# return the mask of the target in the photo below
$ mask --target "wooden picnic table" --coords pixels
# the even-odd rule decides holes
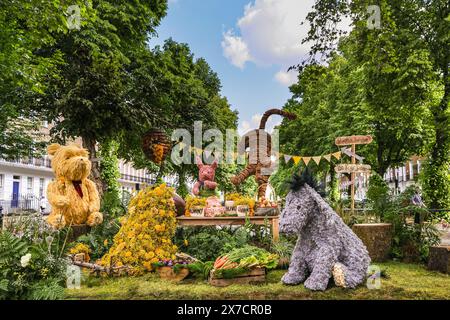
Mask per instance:
[[[248,219],[251,223],[257,225],[264,225],[267,220],[272,229],[272,234],[274,242],[279,240],[279,216],[262,216],[240,217],[233,216],[229,217],[193,217],[181,216],[177,218],[179,226],[206,226],[225,225],[229,226],[236,225],[244,225]]]

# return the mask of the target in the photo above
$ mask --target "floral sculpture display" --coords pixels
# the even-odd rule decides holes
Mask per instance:
[[[76,145],[62,146],[58,144],[51,144],[48,148],[49,155],[53,156],[52,161],[52,168],[56,176],[56,180],[50,183],[47,189],[47,198],[52,207],[52,210],[47,220],[49,224],[56,228],[62,228],[68,225],[79,225],[86,224],[90,226],[100,225],[104,219],[100,211],[100,202],[98,192],[95,183],[87,178],[91,171],[91,163],[88,158],[88,153],[85,149],[81,148]]]
[[[165,259],[176,259],[175,254],[178,248],[171,242],[176,230],[176,217],[175,206],[173,198],[175,191],[164,184],[154,188],[150,187],[140,191],[137,196],[132,199],[129,206],[129,215],[114,238],[114,243],[109,252],[101,259],[100,264],[109,267],[117,267],[126,266],[130,267],[128,273],[133,274],[140,274],[153,269],[152,264]]]
[[[265,197],[270,175],[267,173],[272,165],[271,157],[272,155],[272,146],[271,135],[265,131],[268,119],[273,115],[279,115],[290,120],[296,119],[296,115],[279,109],[272,109],[265,112],[261,119],[259,129],[253,130],[245,134],[242,138],[239,148],[240,152],[248,150],[250,162],[244,170],[231,179],[232,183],[237,186],[241,184],[251,176],[255,176],[256,181],[258,184],[258,198]]]
[[[335,285],[346,288],[354,288],[360,284],[366,279],[370,258],[366,248],[362,242],[325,201],[314,188],[315,182],[306,170],[301,177],[295,177],[292,189],[286,199],[286,206],[281,215],[280,226],[281,232],[299,235],[297,243],[292,254],[288,272],[282,277],[282,282],[289,285],[294,285],[304,282],[305,287],[312,290],[325,290],[331,278],[334,278]]]
[[[210,165],[204,165],[199,155],[196,158],[196,163],[199,170],[199,177],[198,181],[194,184],[192,192],[196,196],[200,195],[202,190],[208,192],[208,191],[213,193],[217,187],[217,183],[213,180],[215,180],[215,172],[217,168],[218,164],[217,159]]]

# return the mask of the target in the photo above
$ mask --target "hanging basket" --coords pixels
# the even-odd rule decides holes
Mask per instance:
[[[146,157],[151,161],[158,165],[161,165],[171,150],[171,143],[168,137],[165,132],[159,129],[152,129],[145,133],[142,139],[142,149]]]

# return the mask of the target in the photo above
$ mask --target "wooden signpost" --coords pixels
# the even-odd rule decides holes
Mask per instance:
[[[335,139],[335,144],[338,146],[346,146],[351,145],[351,164],[341,164],[336,166],[335,171],[339,173],[351,173],[351,210],[353,214],[355,205],[354,196],[355,198],[355,177],[356,173],[370,173],[371,169],[370,165],[356,164],[356,145],[365,144],[370,144],[372,141],[372,137],[368,135],[365,136],[359,135],[355,136],[347,136],[339,137]]]

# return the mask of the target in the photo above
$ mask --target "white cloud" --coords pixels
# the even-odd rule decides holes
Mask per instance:
[[[239,68],[243,69],[247,61],[251,61],[251,57],[246,43],[242,39],[241,37],[234,35],[233,30],[229,30],[223,34],[223,40],[221,44],[223,49],[224,56],[234,65]]]
[[[281,70],[280,71],[276,73],[274,77],[276,81],[283,85],[287,86],[291,86],[293,84],[297,82],[298,72],[294,70],[289,71],[289,72]]]
[[[300,58],[308,53],[310,46],[301,43],[302,38],[307,34],[309,28],[308,24],[301,25],[301,22],[305,20],[307,13],[311,10],[314,0],[257,0],[245,6],[243,18],[242,16],[237,23],[243,40],[247,45],[256,63],[267,65],[278,64],[283,66],[298,63]]]
[[[297,64],[307,57],[310,50],[310,45],[301,43],[309,31],[309,23],[305,22],[307,13],[311,11],[315,0],[253,0],[244,7],[243,15],[237,22],[237,28],[240,34],[236,35],[231,29],[223,34],[222,46],[224,55],[232,64],[242,69],[246,62],[250,61],[260,66],[268,66],[275,65],[280,67],[280,71],[273,76],[281,84],[288,86],[297,80],[294,72],[285,73],[288,67]],[[339,28],[349,30],[349,20],[339,24]]]
[[[302,38],[306,36],[309,27],[307,24],[301,25],[301,22],[305,20],[307,14],[310,10],[315,0],[255,0],[245,6],[243,16],[238,20],[237,26],[241,35],[237,35],[231,30],[226,31],[223,36],[222,46],[224,55],[232,64],[242,69],[247,61],[251,61],[260,66],[275,65],[279,65],[281,70],[286,70],[288,67],[297,63],[309,53],[309,46],[301,43]],[[288,75],[281,71],[275,75],[275,79],[284,85],[290,85],[294,75]]]

